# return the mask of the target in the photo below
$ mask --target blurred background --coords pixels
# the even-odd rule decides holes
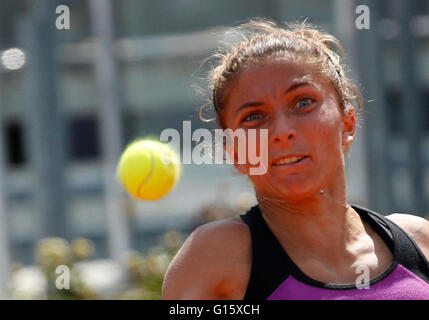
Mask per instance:
[[[160,299],[163,276],[170,261],[190,232],[202,223],[241,214],[256,203],[251,185],[245,178],[235,174],[232,165],[183,165],[181,178],[174,190],[158,201],[144,201],[133,198],[121,188],[115,176],[116,164],[126,145],[134,139],[147,135],[158,136],[164,128],[176,128],[181,134],[183,120],[192,120],[192,130],[199,128],[215,129],[215,123],[200,121],[198,109],[211,95],[196,92],[195,86],[206,87],[204,79],[209,65],[203,62],[225,39],[222,30],[257,16],[287,21],[308,19],[340,39],[348,55],[353,77],[363,91],[365,112],[349,157],[346,161],[348,201],[385,214],[400,212],[429,217],[429,0],[391,0],[365,1],[343,0],[237,0],[233,1],[173,0],[60,0],[0,0],[0,295],[7,299]],[[60,290],[55,287],[58,265],[70,266],[70,290]],[[367,5],[370,11],[370,28],[359,30],[355,25],[357,5]],[[55,22],[59,14],[54,11],[60,5],[67,5],[70,11],[70,29],[57,29]]]

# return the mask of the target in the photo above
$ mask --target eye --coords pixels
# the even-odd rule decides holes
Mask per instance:
[[[296,103],[295,107],[298,107],[298,109],[302,109],[307,107],[311,105],[314,101],[313,99],[309,98],[303,98],[305,99],[301,99]]]
[[[248,115],[244,118],[243,117],[243,122],[253,121],[261,119],[261,114],[256,113],[252,113]]]

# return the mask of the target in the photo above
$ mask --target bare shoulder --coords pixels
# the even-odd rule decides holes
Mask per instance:
[[[196,228],[186,240],[172,261],[166,273],[163,285],[163,299],[241,299],[247,286],[248,278],[250,274],[251,248],[250,232],[247,226],[240,217],[235,217],[205,224]]]
[[[422,217],[416,215],[400,213],[393,213],[385,217],[392,221],[405,230],[413,239],[421,249],[429,261],[429,221]]]

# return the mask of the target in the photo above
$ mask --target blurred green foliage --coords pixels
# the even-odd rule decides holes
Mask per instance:
[[[93,245],[91,241],[83,238],[74,239],[71,244],[62,238],[46,238],[39,241],[36,251],[36,259],[47,280],[47,299],[98,299],[98,294],[82,281],[79,273],[74,268],[75,263],[82,261],[89,257],[93,252]],[[70,270],[70,290],[57,289],[56,282],[59,275],[56,270],[59,265],[67,266]]]
[[[130,252],[127,256],[127,266],[129,271],[130,281],[130,286],[125,290],[117,295],[115,299],[133,299],[156,300],[161,299],[162,291],[162,286],[165,274],[170,263],[183,243],[185,236],[181,233],[173,230],[165,233],[161,239],[161,244],[150,249],[146,255],[136,252]]]
[[[102,299],[101,295],[84,281],[75,263],[89,259],[94,251],[94,245],[90,240],[82,238],[74,239],[70,243],[64,239],[54,237],[41,239],[36,246],[36,261],[46,280],[45,293],[36,295],[29,293],[23,296],[30,299],[69,300],[87,300]],[[142,299],[146,300],[161,299],[163,279],[169,264],[183,243],[185,235],[176,231],[168,231],[162,235],[160,244],[152,248],[145,254],[135,251],[125,253],[125,265],[129,280],[124,288],[111,299]],[[70,271],[70,287],[66,290],[57,288],[58,277],[62,274],[57,271],[58,266],[66,266]],[[12,272],[17,272],[24,267],[19,264],[14,264]],[[11,287],[11,296],[16,296],[15,288]],[[22,298],[22,294],[17,298]]]
[[[40,240],[37,245],[35,254],[37,263],[46,281],[36,282],[35,286],[44,288],[33,293],[28,290],[21,288],[21,295],[26,299],[76,299],[81,300],[106,298],[103,292],[99,292],[86,283],[77,264],[91,258],[94,251],[94,246],[91,240],[83,238],[73,239],[70,243],[64,239],[54,237]],[[169,265],[185,240],[185,235],[179,231],[170,230],[161,235],[157,245],[153,247],[144,254],[137,251],[130,251],[124,254],[124,264],[126,277],[117,292],[108,297],[110,299],[130,299],[157,300],[162,298],[162,286],[165,274]],[[248,195],[244,194],[239,200],[235,208],[217,204],[208,205],[200,211],[191,224],[191,230],[202,224],[231,217],[246,211],[252,205]],[[70,287],[66,290],[57,288],[59,276],[58,266],[67,267],[70,272]],[[23,269],[22,265],[14,263],[12,273],[16,273]],[[11,297],[16,296],[16,288],[11,287]]]

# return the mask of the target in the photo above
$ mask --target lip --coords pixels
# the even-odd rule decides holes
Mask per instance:
[[[275,158],[271,161],[270,166],[278,167],[283,166],[291,166],[300,164],[302,162],[308,159],[304,159],[297,163],[287,164],[277,166],[275,165],[274,164],[282,159],[293,157],[305,157],[309,158],[310,156],[307,154],[289,154],[291,155],[286,155],[280,156]]]
[[[307,165],[310,158],[310,156],[305,156],[305,158],[296,163],[287,164],[277,165],[273,165],[270,167],[274,170],[279,170],[284,173],[289,172],[291,171],[289,170],[299,170]]]

